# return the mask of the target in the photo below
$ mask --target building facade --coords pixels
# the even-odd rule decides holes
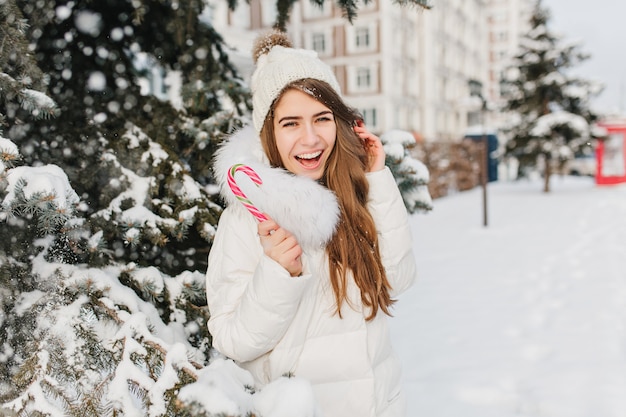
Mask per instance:
[[[488,75],[485,93],[488,101],[492,103],[492,107],[497,108],[502,106],[503,102],[501,94],[501,80],[507,67],[511,66],[511,59],[517,54],[521,37],[530,29],[530,20],[536,0],[487,0],[488,12],[487,17],[488,31],[488,47],[489,51],[488,62]],[[497,126],[497,114],[493,117]]]
[[[351,25],[332,1],[327,0],[322,7],[305,0],[295,3],[287,30],[295,46],[316,50],[321,58],[333,68],[347,102],[362,112],[366,123],[373,132],[380,133],[394,129],[406,130],[425,140],[455,141],[463,137],[471,125],[484,121],[486,116],[470,97],[469,80],[478,81],[483,88],[482,94],[485,99],[494,100],[500,68],[493,69],[491,57],[505,57],[500,51],[509,48],[493,42],[493,30],[490,24],[496,15],[490,11],[492,7],[510,7],[499,3],[518,3],[526,0],[437,0],[430,11],[415,7],[401,7],[387,0],[374,0],[360,6],[357,17]],[[250,55],[252,44],[257,35],[272,27],[276,15],[275,0],[252,0],[240,3],[236,11],[228,11],[225,1],[217,0],[210,3],[209,17],[216,29],[237,52],[233,57],[245,77],[249,77],[253,67]],[[509,40],[516,39],[507,35],[500,35]],[[499,47],[497,54],[489,49]]]

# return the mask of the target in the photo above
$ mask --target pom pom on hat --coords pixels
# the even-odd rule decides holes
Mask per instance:
[[[251,85],[253,104],[253,124],[256,132],[260,133],[267,114],[272,104],[286,85],[294,81],[307,78],[317,79],[326,82],[339,94],[341,93],[339,84],[330,66],[320,60],[316,51],[292,48],[292,44],[285,33],[278,30],[274,30],[260,36],[255,42],[252,52],[256,67],[251,78]]]
[[[255,42],[253,46],[252,53],[253,60],[256,65],[260,56],[268,54],[274,46],[282,46],[288,48],[292,48],[293,46],[286,33],[278,30],[273,30],[258,37]]]

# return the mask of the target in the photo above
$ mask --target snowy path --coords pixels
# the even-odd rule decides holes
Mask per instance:
[[[392,337],[403,362],[409,403],[409,417],[492,417],[524,416],[577,417],[626,417],[626,186],[599,188],[589,179],[556,177],[551,194],[543,194],[539,182],[489,185],[489,227],[482,227],[482,201],[479,189],[436,200],[433,213],[412,217],[420,275],[416,285],[400,299],[392,323]]]

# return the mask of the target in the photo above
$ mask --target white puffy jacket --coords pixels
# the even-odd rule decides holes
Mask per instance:
[[[400,366],[391,346],[386,314],[380,312],[372,321],[366,321],[358,287],[350,279],[348,291],[350,302],[343,305],[341,319],[335,312],[335,299],[329,280],[328,264],[323,245],[332,234],[337,218],[337,203],[330,191],[308,178],[298,177],[267,165],[258,138],[251,129],[246,128],[234,135],[218,153],[215,170],[228,206],[221,216],[209,258],[207,274],[207,298],[211,316],[208,324],[214,347],[252,373],[260,387],[281,376],[290,373],[311,381],[318,404],[325,417],[404,417],[404,401],[400,379]],[[377,227],[382,258],[395,297],[414,282],[416,270],[406,209],[391,172],[387,169],[367,175],[370,186],[369,208]],[[226,172],[233,163],[244,163],[254,168],[264,183],[258,188],[245,178],[236,177],[241,187],[254,204],[297,237],[303,249],[303,276],[294,278],[282,267],[264,254],[258,238],[256,221],[236,199],[226,185]]]

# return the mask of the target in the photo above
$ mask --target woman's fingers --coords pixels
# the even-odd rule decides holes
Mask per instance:
[[[273,232],[279,228],[278,224],[272,219],[268,217],[268,219],[262,222],[258,223],[258,232],[259,236],[264,237],[271,235]]]
[[[363,141],[363,145],[369,156],[368,172],[374,172],[383,169],[385,165],[385,152],[381,141],[379,137],[371,133],[363,124],[360,124],[354,127],[354,131]]]
[[[302,272],[302,264],[301,259],[302,249],[294,236],[290,232],[280,227],[273,219],[269,218],[267,220],[258,224],[258,232],[262,246],[266,255],[281,265],[293,276],[299,276]]]

